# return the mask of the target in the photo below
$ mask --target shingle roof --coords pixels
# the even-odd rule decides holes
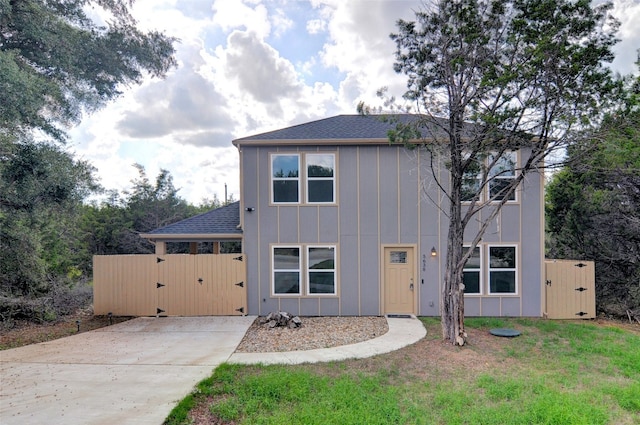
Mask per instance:
[[[394,129],[396,125],[394,119],[404,123],[422,118],[414,114],[394,114],[385,116],[375,115],[340,115],[297,125],[273,131],[236,139],[232,142],[236,145],[251,141],[299,140],[348,140],[352,139],[365,140],[388,140],[388,131]],[[436,134],[440,135],[444,134],[440,129]]]
[[[226,206],[215,209],[177,222],[157,229],[147,233],[142,237],[155,238],[171,235],[237,235],[242,235],[242,231],[239,227],[240,219],[239,202],[235,202]]]

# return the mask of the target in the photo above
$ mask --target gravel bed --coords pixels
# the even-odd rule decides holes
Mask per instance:
[[[368,317],[301,317],[302,325],[294,329],[283,327],[270,328],[266,325],[259,325],[260,318],[256,319],[235,351],[247,353],[295,351],[334,347],[365,341],[382,335],[388,332],[388,325],[385,317]]]

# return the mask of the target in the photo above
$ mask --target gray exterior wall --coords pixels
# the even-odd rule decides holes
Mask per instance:
[[[439,316],[440,284],[443,280],[447,230],[446,205],[437,187],[429,182],[428,154],[390,145],[298,147],[262,146],[241,147],[241,187],[243,245],[247,260],[248,314],[263,315],[278,309],[305,316],[326,315],[383,315],[381,303],[381,250],[384,245],[411,245],[416,247],[417,315]],[[518,192],[518,202],[507,204],[482,239],[482,249],[486,251],[488,245],[508,244],[517,246],[517,271],[518,287],[516,295],[465,295],[466,316],[542,316],[543,254],[543,180],[541,175],[531,174]],[[304,152],[327,151],[336,153],[336,205],[274,205],[270,203],[270,154],[278,152]],[[338,295],[293,297],[271,296],[271,248],[273,244],[315,244],[334,244],[337,249],[337,271]],[[431,257],[431,247],[437,248],[438,256]]]

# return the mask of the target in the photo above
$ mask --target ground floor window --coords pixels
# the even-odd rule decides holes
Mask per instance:
[[[309,294],[336,294],[335,275],[335,247],[308,247],[307,253],[308,271],[308,277],[307,281]]]
[[[300,247],[274,247],[272,256],[273,268],[273,290],[274,294],[287,294],[292,295],[301,293],[300,288],[301,262]]]
[[[336,246],[314,245],[297,245],[295,246],[272,246],[272,285],[273,295],[337,295],[336,272]]]
[[[517,251],[516,246],[508,245],[499,245],[481,246],[475,247],[471,256],[467,261],[463,269],[463,280],[466,295],[499,294],[513,295],[517,294]],[[483,260],[486,254],[487,260]],[[469,247],[464,247],[465,251]]]
[[[482,293],[482,278],[481,267],[482,263],[481,250],[479,246],[476,246],[471,256],[466,263],[463,270],[463,282],[465,286],[465,294],[473,294],[477,295]],[[462,249],[465,251],[470,247],[466,246]]]
[[[516,246],[489,246],[489,292],[492,294],[496,293],[501,294],[514,294],[517,292],[516,271]]]

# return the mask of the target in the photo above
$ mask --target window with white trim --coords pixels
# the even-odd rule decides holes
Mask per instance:
[[[515,246],[489,246],[489,266],[488,270],[489,280],[489,294],[517,294],[517,252]]]
[[[509,186],[516,177],[517,159],[517,151],[508,151],[503,153],[490,170],[488,174],[488,182],[487,187],[480,194],[480,200],[485,199],[491,199],[495,201],[501,201],[505,195],[501,193],[505,188]],[[461,192],[461,202],[471,202],[478,192],[482,183],[483,172],[494,161],[495,155],[490,155],[483,159],[479,159],[470,163],[463,176]],[[507,201],[516,201],[516,190],[508,196]]]
[[[469,163],[463,175],[461,191],[461,201],[466,202],[471,202],[478,192],[482,181],[482,173],[484,166],[484,161],[476,158],[476,160]],[[465,160],[467,160],[469,155],[466,155]]]
[[[332,245],[284,245],[272,247],[272,292],[273,296],[337,295],[336,265],[336,247]]]
[[[336,188],[335,174],[336,153],[278,153],[271,154],[271,201],[275,204],[298,204],[302,203],[311,204],[334,204]]]
[[[273,293],[277,295],[301,295],[301,290],[300,280],[301,278],[301,262],[300,247],[296,246],[283,246],[281,247],[273,247],[272,255],[273,275]]]
[[[336,295],[335,268],[335,247],[331,246],[309,246],[307,252],[307,262],[308,266],[307,283],[307,294],[311,295],[313,294]]]
[[[482,293],[482,258],[480,246],[476,246],[471,256],[467,261],[463,269],[463,282],[465,286],[464,293],[471,295],[478,295]],[[465,245],[464,249],[465,251],[470,247]]]
[[[512,151],[510,152],[504,152],[500,158],[498,158],[495,164],[489,172],[489,194],[490,198],[499,201],[503,200],[505,195],[501,192],[510,185],[511,185],[516,176],[517,158],[517,153]],[[507,201],[516,201],[516,193],[514,190],[509,196]],[[489,160],[491,164],[494,160],[494,156],[490,156]]]
[[[316,154],[305,154],[306,169],[307,173],[306,198],[307,203],[334,203],[335,183],[335,154],[325,153],[320,153]]]
[[[272,201],[275,203],[298,203],[300,198],[300,154],[274,154],[271,156],[272,188]]]

